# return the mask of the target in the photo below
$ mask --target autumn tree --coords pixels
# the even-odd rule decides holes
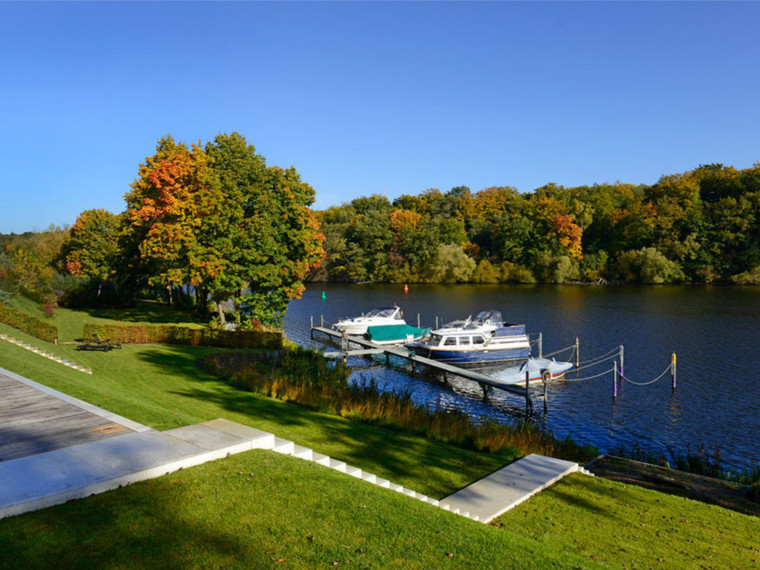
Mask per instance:
[[[72,275],[91,278],[98,283],[98,295],[101,294],[103,284],[114,278],[117,271],[120,255],[119,238],[122,227],[122,217],[111,213],[103,209],[95,209],[82,212],[70,229],[68,238],[63,245],[63,253],[66,270]]]

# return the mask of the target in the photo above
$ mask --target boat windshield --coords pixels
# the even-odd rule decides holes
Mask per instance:
[[[397,311],[397,307],[389,307],[385,308],[380,308],[374,309],[368,312],[365,316],[368,317],[375,317],[388,318],[393,317],[395,312]],[[395,318],[401,318],[398,314]]]

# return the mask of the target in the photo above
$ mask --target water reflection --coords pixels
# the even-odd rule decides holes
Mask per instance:
[[[546,426],[560,436],[570,434],[579,441],[596,444],[602,451],[637,442],[644,447],[684,451],[704,444],[711,453],[719,449],[726,464],[740,469],[760,464],[760,450],[754,439],[760,431],[760,384],[757,373],[760,357],[754,349],[757,324],[760,320],[760,291],[753,288],[711,287],[612,287],[461,285],[411,286],[406,296],[402,286],[373,285],[365,286],[327,285],[309,287],[302,300],[291,302],[286,319],[286,335],[297,343],[310,346],[309,318],[323,316],[327,322],[358,314],[377,306],[397,304],[405,310],[407,322],[426,325],[458,319],[485,309],[501,310],[506,321],[524,323],[530,333],[543,332],[544,353],[571,345],[580,337],[581,361],[604,354],[622,344],[625,348],[625,374],[635,382],[654,379],[669,365],[672,352],[678,353],[678,389],[673,395],[669,375],[649,387],[623,383],[619,386],[617,402],[613,405],[611,375],[588,381],[559,381],[549,386]],[[348,360],[354,370],[353,381],[373,378],[385,389],[410,392],[415,401],[429,405],[455,406],[476,418],[487,417],[509,422],[524,412],[524,400],[494,389],[486,403],[479,385],[468,381],[451,380],[448,387],[439,378],[418,369],[413,376],[407,363],[354,357]]]

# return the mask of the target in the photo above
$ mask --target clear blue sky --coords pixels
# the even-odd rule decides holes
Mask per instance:
[[[376,192],[395,196],[466,185],[475,191],[494,185],[509,185],[528,192],[550,181],[567,186],[618,181],[652,184],[663,174],[679,173],[713,161],[746,169],[760,159],[760,3],[558,2],[410,2],[138,3],[0,2],[0,233],[11,233],[73,223],[81,211],[97,207],[120,213],[140,162],[155,151],[156,140],[167,133],[184,142],[208,141],[221,132],[241,132],[272,165],[293,166],[316,191],[318,210]]]

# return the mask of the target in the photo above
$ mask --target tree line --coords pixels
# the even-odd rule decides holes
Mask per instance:
[[[629,283],[715,283],[760,284],[760,162],[744,171],[720,164],[703,165],[686,173],[662,176],[654,185],[600,184],[567,188],[551,183],[526,194],[506,185],[473,192],[463,185],[446,192],[431,188],[418,195],[403,195],[392,201],[381,195],[364,196],[317,213],[325,237],[326,259],[312,277],[316,280],[344,282],[399,282],[550,283],[611,281]]]
[[[463,185],[445,192],[435,189],[390,200],[382,195],[362,196],[342,205],[312,213],[315,191],[302,181],[294,168],[270,167],[241,134],[221,134],[204,145],[187,145],[167,136],[158,141],[155,154],[146,158],[125,197],[125,210],[117,215],[98,208],[82,212],[71,227],[50,227],[47,231],[0,235],[0,302],[9,302],[17,292],[36,299],[50,312],[59,303],[71,306],[128,305],[138,297],[161,298],[175,305],[191,307],[202,317],[214,315],[220,325],[231,315],[241,326],[280,323],[289,300],[300,297],[306,280],[345,282],[498,283],[557,283],[576,282],[760,284],[760,162],[744,171],[719,164],[704,165],[682,174],[666,175],[651,186],[619,183],[566,188],[552,183],[525,194],[505,185],[473,192]]]
[[[222,325],[228,314],[234,315],[240,325],[279,324],[290,299],[299,297],[304,289],[303,280],[318,266],[324,256],[323,239],[316,217],[308,207],[314,202],[314,190],[301,180],[295,168],[268,167],[263,157],[238,133],[219,135],[204,145],[187,145],[167,136],[158,141],[155,154],[146,158],[125,197],[126,209],[117,215],[102,209],[84,210],[70,228],[52,228],[40,234],[3,237],[3,252],[0,256],[0,289],[6,297],[17,291],[45,302],[84,306],[132,303],[137,296],[161,297],[175,305],[188,305],[203,317],[213,310]]]

